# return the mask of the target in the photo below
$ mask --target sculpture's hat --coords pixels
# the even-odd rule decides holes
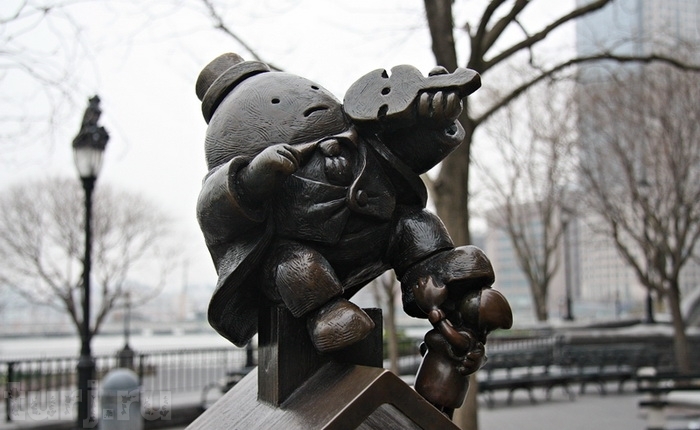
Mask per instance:
[[[260,73],[269,72],[270,68],[266,64],[256,61],[244,61],[244,59],[235,53],[225,53],[215,59],[206,66],[200,73],[196,82],[196,92],[197,96],[202,103],[202,113],[208,124],[216,109],[228,93],[239,83],[249,77]]]
[[[270,145],[281,143],[294,144],[309,142],[344,131],[349,127],[349,122],[342,109],[342,104],[332,93],[310,80],[288,73],[271,70],[266,64],[256,61],[245,61],[236,54],[228,53],[220,56],[207,65],[200,74],[196,84],[196,92],[202,103],[202,113],[208,125],[205,141],[205,156],[210,169],[230,160],[236,156],[252,158]]]

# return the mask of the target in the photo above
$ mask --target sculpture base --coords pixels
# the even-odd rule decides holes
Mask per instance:
[[[363,340],[335,353],[321,354],[314,348],[306,328],[306,320],[295,318],[285,307],[271,307],[260,311],[258,342],[258,394],[260,400],[278,406],[302,384],[326,363],[333,361],[382,368],[383,364],[382,323],[381,309],[372,308],[363,310],[371,317],[375,324],[375,329]]]
[[[380,309],[364,309],[375,323],[375,328],[369,336],[357,344],[332,354],[319,354],[311,343],[304,320],[295,318],[283,307],[272,307],[260,313],[259,330],[259,365],[189,426],[190,430],[269,429],[346,429],[360,427],[364,429],[458,429],[449,419],[395,375],[382,368],[382,321]]]
[[[233,428],[250,429],[341,429],[356,428],[384,430],[388,428],[446,430],[459,430],[454,424],[395,375],[384,369],[333,362],[325,364],[279,406],[258,400],[258,370],[254,370],[190,425],[187,430],[228,430]]]

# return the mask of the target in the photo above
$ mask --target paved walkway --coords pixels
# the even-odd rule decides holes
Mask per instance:
[[[500,430],[541,430],[545,429],[578,430],[604,429],[627,430],[642,430],[646,428],[646,420],[638,406],[639,397],[635,394],[612,395],[602,396],[595,394],[589,394],[578,396],[572,402],[563,396],[555,396],[549,401],[542,401],[532,405],[523,392],[517,393],[512,405],[505,405],[505,399],[501,399],[492,409],[481,405],[479,413],[480,429],[485,430],[495,429]]]
[[[545,400],[543,392],[536,391],[535,396],[538,402],[532,405],[526,392],[516,390],[512,404],[506,404],[506,393],[497,393],[495,405],[490,409],[481,398],[479,414],[480,430],[638,430],[646,429],[646,412],[638,407],[638,403],[641,397],[628,388],[626,393],[618,394],[612,386],[607,396],[601,396],[593,389],[582,395],[577,394],[575,399],[571,400],[558,390],[554,392],[551,400]],[[668,420],[666,429],[700,429],[700,412],[678,409],[671,411],[672,419]],[[28,421],[9,423],[0,422],[0,430],[21,429],[36,429],[48,423],[32,422]],[[169,430],[184,430],[186,425],[173,425]],[[182,401],[186,399],[173,399]]]
[[[494,407],[490,408],[480,399],[479,421],[481,430],[646,430],[646,412],[638,407],[638,402],[642,397],[628,389],[626,393],[619,394],[611,387],[610,395],[602,396],[592,390],[588,394],[579,395],[572,401],[562,393],[554,392],[551,400],[544,400],[544,392],[534,392],[538,402],[533,405],[525,392],[517,391],[511,405],[506,404],[506,393],[497,393]],[[675,410],[667,424],[667,429],[700,429],[700,415],[697,411]],[[169,430],[184,430],[187,426],[176,426]]]
[[[531,404],[525,392],[516,391],[513,403],[507,406],[505,393],[499,393],[495,406],[489,409],[484,402],[480,402],[479,418],[480,430],[599,430],[605,429],[624,430],[643,430],[647,428],[646,411],[639,408],[638,403],[642,397],[628,388],[626,393],[618,394],[612,386],[609,394],[603,397],[593,390],[583,395],[576,394],[576,398],[572,401],[558,392],[554,393],[550,401],[544,400],[544,393],[536,392],[537,404]],[[676,409],[672,411],[666,429],[700,429],[700,414],[697,410],[693,411]]]

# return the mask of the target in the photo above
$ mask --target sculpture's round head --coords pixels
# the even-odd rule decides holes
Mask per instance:
[[[264,63],[243,60],[235,54],[224,54],[205,68],[200,75],[197,84],[197,94],[202,102],[203,114],[208,123],[205,145],[206,161],[210,169],[228,161],[236,156],[252,157],[270,145],[280,143],[294,144],[308,142],[341,132],[349,128],[350,124],[342,109],[341,102],[327,90],[307,79],[287,73],[270,71]]]

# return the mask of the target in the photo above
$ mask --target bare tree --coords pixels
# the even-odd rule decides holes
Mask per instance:
[[[0,115],[1,132],[0,139],[5,153],[14,146],[40,140],[46,142],[45,138],[39,140],[39,136],[51,136],[50,130],[63,122],[70,113],[68,107],[73,106],[74,95],[80,86],[80,71],[87,67],[92,54],[83,41],[83,26],[72,14],[71,5],[78,3],[72,0],[47,2],[27,0],[6,5],[0,12],[0,87],[5,89],[0,97],[0,105],[5,107]]]
[[[582,122],[592,139],[583,141],[582,153],[591,154],[581,162],[588,206],[598,215],[623,258],[634,271],[641,284],[665,298],[673,321],[677,366],[682,371],[690,370],[690,359],[681,307],[681,272],[695,254],[700,234],[700,107],[697,102],[700,97],[700,83],[696,75],[661,65],[650,65],[643,68],[628,69],[611,76],[606,84],[588,85],[580,94],[582,109],[586,117]]]
[[[610,52],[601,52],[587,56],[578,56],[572,52],[552,61],[545,61],[538,58],[535,50],[546,39],[564,26],[609,4],[613,0],[592,0],[584,4],[577,2],[577,6],[544,24],[527,25],[524,12],[538,2],[533,0],[492,0],[482,4],[482,8],[469,10],[474,19],[467,22],[455,22],[453,12],[456,3],[452,0],[424,0],[426,14],[432,40],[432,48],[437,63],[451,71],[461,65],[475,70],[482,75],[482,81],[488,84],[490,75],[504,66],[515,62],[530,65],[530,72],[522,75],[510,74],[507,85],[492,94],[488,93],[488,100],[478,99],[485,104],[477,109],[474,103],[467,102],[460,120],[466,131],[465,141],[443,162],[433,188],[437,212],[446,225],[456,243],[462,244],[471,242],[469,227],[470,212],[469,205],[470,164],[472,160],[471,148],[475,132],[487,119],[517,98],[535,84],[565,72],[579,64],[607,59],[621,62],[650,61],[668,62],[679,67],[691,67],[688,63],[661,55],[633,56],[614,55]],[[463,418],[463,428],[478,429],[476,397],[470,395],[466,407],[472,415]],[[468,51],[462,55],[468,59],[459,65],[456,39],[463,33],[468,37]],[[514,32],[509,30],[514,30],[521,36],[513,38]]]
[[[695,64],[671,57],[658,54],[632,56],[603,51],[588,56],[576,56],[573,50],[553,61],[538,58],[536,49],[542,42],[564,26],[609,4],[613,0],[593,0],[570,10],[544,24],[529,23],[523,18],[525,11],[542,2],[530,0],[493,0],[486,2],[481,10],[471,10],[470,14],[476,18],[465,23],[455,23],[453,16],[454,0],[425,0],[427,20],[432,38],[432,49],[438,64],[452,71],[460,65],[473,69],[482,74],[482,81],[488,85],[490,75],[506,66],[516,63],[530,66],[527,73],[510,73],[508,83],[504,85],[502,79],[497,82],[504,87],[488,94],[488,100],[478,99],[484,106],[475,106],[468,102],[460,119],[466,131],[466,137],[462,145],[443,162],[434,186],[437,211],[457,243],[469,243],[469,170],[473,137],[478,128],[494,114],[517,98],[535,84],[573,69],[575,65],[604,60],[623,62],[665,62],[680,68],[700,70]],[[463,54],[467,59],[464,64],[459,64],[456,37],[463,34],[467,35],[469,51]],[[514,33],[508,30],[516,30],[521,36],[513,38]]]
[[[0,272],[0,283],[20,294],[31,303],[48,306],[66,313],[82,337],[82,309],[81,305],[83,248],[84,242],[83,196],[79,181],[53,178],[20,184],[7,188],[0,197],[0,223],[4,226],[0,231],[0,258],[3,262]],[[111,311],[124,305],[128,293],[132,301],[146,301],[159,293],[164,283],[172,253],[165,246],[169,229],[167,219],[149,202],[137,195],[115,191],[103,183],[96,191],[93,213],[93,271],[95,290],[99,303],[91,325],[92,335],[96,334]],[[144,282],[136,282],[136,275],[141,275]],[[142,288],[149,282],[150,288]]]
[[[4,2],[0,9],[0,145],[3,149],[1,157],[13,162],[28,162],[14,155],[29,145],[49,146],[72,122],[74,112],[81,107],[87,94],[96,92],[94,86],[100,82],[100,56],[108,51],[112,56],[125,55],[134,44],[152,42],[164,37],[184,39],[195,31],[188,25],[186,36],[180,25],[168,26],[169,36],[164,36],[154,29],[157,22],[178,21],[177,13],[189,5],[186,1],[172,6],[166,0],[145,3],[133,0],[111,1],[79,0],[16,0]],[[208,21],[196,16],[202,26],[206,27]],[[201,6],[200,14],[206,14]]]
[[[574,181],[575,156],[574,152],[576,116],[569,102],[571,89],[561,83],[535,86],[521,100],[514,102],[492,118],[487,125],[487,131],[494,140],[499,155],[476,163],[477,170],[485,180],[492,208],[487,217],[491,226],[503,230],[510,239],[518,264],[529,284],[536,318],[540,321],[546,321],[548,317],[548,298],[551,281],[561,266],[562,236],[564,232],[564,217],[573,210],[567,199]]]

